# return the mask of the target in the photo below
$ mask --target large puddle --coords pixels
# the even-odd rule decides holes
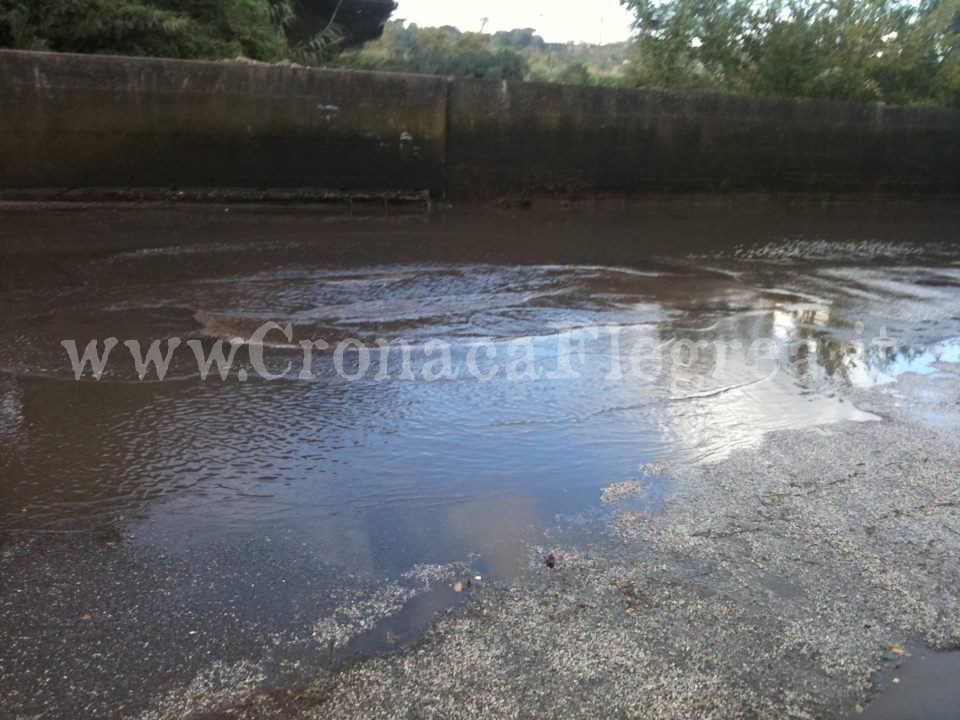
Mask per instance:
[[[651,462],[711,462],[785,427],[822,431],[836,421],[877,421],[837,395],[844,386],[883,384],[905,371],[931,372],[936,361],[960,361],[960,213],[941,207],[836,208],[654,205],[631,208],[518,210],[467,208],[410,216],[360,218],[216,208],[5,212],[0,225],[5,265],[0,293],[0,477],[0,528],[6,536],[110,532],[155,550],[197,558],[211,548],[242,548],[249,572],[289,586],[287,594],[329,595],[344,583],[397,578],[427,564],[465,563],[484,578],[507,580],[528,566],[530,549],[556,520],[598,506],[602,487],[650,472]],[[247,338],[268,320],[290,328],[290,338],[274,328],[261,345],[242,345],[229,375],[202,380],[188,340],[208,351],[218,339]],[[163,382],[152,372],[140,381],[125,342],[174,338],[182,339]],[[119,339],[100,380],[76,379],[63,340],[87,341]],[[249,362],[252,346],[263,353],[267,369],[284,377],[267,381]],[[325,340],[329,349],[314,346],[308,374],[300,341]],[[383,359],[377,340],[408,344],[408,359],[396,348]],[[255,600],[230,588],[231,607]],[[306,553],[319,560],[313,575],[300,559]],[[219,591],[214,585],[203,596],[216,607]],[[359,346],[371,349],[364,369]]]

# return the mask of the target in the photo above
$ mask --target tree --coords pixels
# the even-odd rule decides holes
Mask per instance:
[[[381,37],[386,23],[396,7],[395,0],[286,0],[292,15],[291,21],[285,29],[285,36],[292,45],[307,42],[326,29],[335,27],[339,35],[339,44],[343,47],[355,46]],[[284,4],[284,0],[270,0],[275,7]]]
[[[532,47],[542,49],[545,45],[543,39],[537,35],[534,28],[524,28],[508,31],[499,31],[494,34],[492,38],[494,45],[500,46],[516,50],[523,50]]]
[[[560,72],[557,78],[557,82],[564,84],[585,85],[592,84],[593,80],[589,71],[583,63],[577,62],[569,65]]]
[[[492,34],[463,32],[454,27],[422,28],[398,19],[388,23],[381,39],[365,45],[362,49],[341,55],[334,62],[335,66],[344,67],[505,79],[588,84],[596,82],[615,84],[620,82],[626,57],[626,43],[601,46],[569,43],[548,44],[531,28],[521,28]]]
[[[265,0],[222,0],[195,4],[189,13],[163,2],[148,4],[134,0],[0,0],[0,34],[6,46],[23,49],[91,53],[106,53],[205,58],[231,57],[241,55],[262,60],[279,60],[283,53],[282,36],[272,22]]]
[[[633,45],[629,82],[647,87],[918,104],[956,104],[960,87],[957,50],[960,33],[960,2],[956,0],[923,0],[918,4],[901,0],[623,0],[635,10],[638,35]]]
[[[379,37],[385,21],[395,6],[393,0],[0,0],[0,46],[24,49],[88,53],[105,53],[203,59],[218,59],[242,56],[257,60],[274,62],[287,57],[306,62],[324,60],[349,45]]]
[[[472,32],[463,32],[452,26],[418,28],[414,23],[406,27],[402,21],[395,21],[388,24],[382,38],[362,52],[341,57],[336,64],[342,66],[432,74],[479,77],[496,79],[523,80],[529,70],[524,56],[508,48],[496,46],[490,42],[490,35]]]

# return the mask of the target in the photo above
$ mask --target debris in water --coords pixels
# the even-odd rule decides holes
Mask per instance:
[[[603,489],[601,495],[601,502],[605,504],[609,504],[622,501],[630,497],[644,495],[647,491],[647,484],[638,480],[633,479],[618,482],[608,486]]]
[[[470,569],[462,563],[453,563],[445,565],[427,564],[419,564],[402,574],[402,579],[413,581],[428,587],[435,582],[441,582],[445,583],[457,577],[469,574]]]
[[[402,609],[408,601],[420,593],[422,589],[408,588],[392,583],[364,593],[361,598],[355,593],[343,599],[343,603],[331,615],[322,618],[312,626],[312,635],[321,646],[327,646],[330,652],[346,646],[356,637],[373,629],[378,622],[394,615]]]
[[[640,465],[638,469],[644,477],[650,477],[661,476],[670,474],[671,468],[670,464],[668,462],[661,460],[660,460],[649,463]]]
[[[553,553],[549,553],[545,559],[545,563],[548,568],[553,569],[556,564],[556,557]]]

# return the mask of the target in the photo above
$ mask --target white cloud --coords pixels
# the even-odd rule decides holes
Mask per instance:
[[[480,31],[483,17],[487,17],[486,32],[532,27],[548,42],[562,42],[573,41],[595,43],[620,42],[629,36],[632,14],[620,5],[619,0],[476,0],[399,0],[399,7],[392,17],[402,18],[422,26],[452,25],[466,31]]]

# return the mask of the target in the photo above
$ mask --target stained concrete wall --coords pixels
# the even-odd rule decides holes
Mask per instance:
[[[960,189],[960,112],[875,105],[538,84],[473,82],[451,84],[447,152],[449,191],[454,195],[532,190],[579,194],[661,191],[871,191],[954,192]]]
[[[0,51],[0,189],[117,187],[282,189],[307,188],[354,191],[429,190],[433,196],[476,198],[547,193],[569,195],[678,191],[960,192],[960,111],[476,80],[238,64]]]
[[[445,78],[313,70],[245,64],[0,51],[0,188],[46,187],[311,188],[358,190],[428,189],[443,193],[446,86]]]

